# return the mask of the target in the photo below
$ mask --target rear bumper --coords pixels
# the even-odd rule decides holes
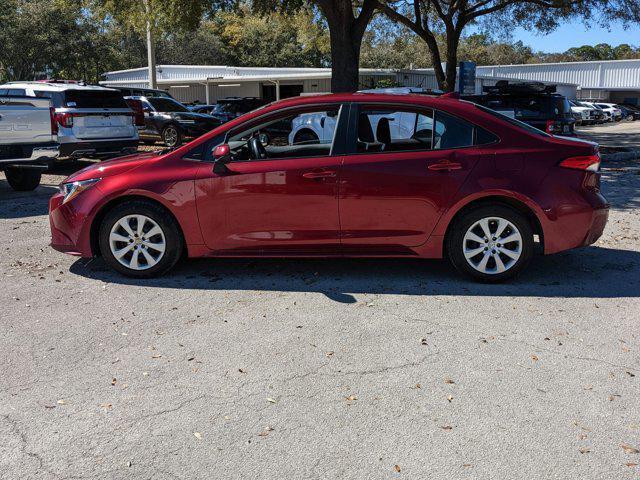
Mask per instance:
[[[139,143],[138,139],[131,140],[127,139],[123,140],[97,141],[82,142],[64,143],[60,145],[60,156],[75,158],[88,157],[99,157],[123,155],[136,152]]]
[[[60,146],[56,143],[54,144],[48,144],[33,146],[26,145],[16,146],[20,151],[20,155],[17,155],[17,158],[0,158],[0,166],[21,165],[36,164],[46,165],[52,162],[60,156]],[[8,155],[8,157],[13,157],[13,155]]]
[[[543,226],[544,236],[545,254],[555,253],[569,249],[591,245],[601,237],[607,224],[609,213],[609,204],[601,194],[596,192],[591,192],[584,198],[584,202],[563,205],[546,219]]]

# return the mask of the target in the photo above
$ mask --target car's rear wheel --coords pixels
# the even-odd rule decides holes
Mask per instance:
[[[182,142],[182,135],[178,127],[174,125],[167,125],[163,130],[161,135],[163,143],[168,147],[175,147],[179,146]]]
[[[174,219],[160,207],[152,203],[143,201],[133,201],[117,206],[107,213],[100,226],[99,235],[100,250],[106,262],[115,270],[125,275],[139,278],[159,276],[165,273],[173,267],[182,255],[182,240],[179,228]]]
[[[499,282],[513,277],[520,273],[529,261],[533,252],[533,233],[528,219],[517,211],[502,205],[480,207],[470,211],[456,219],[447,238],[447,252],[450,260],[457,270],[480,281],[489,282]]]
[[[12,167],[5,170],[5,176],[10,186],[17,191],[32,191],[39,186],[41,179],[41,171],[36,169],[22,168],[16,168]]]

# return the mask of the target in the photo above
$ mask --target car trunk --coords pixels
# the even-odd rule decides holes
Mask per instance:
[[[64,107],[58,111],[70,115],[73,119],[73,132],[76,137],[83,140],[101,140],[125,138],[129,138],[135,135],[136,129],[133,119],[133,113],[125,101],[120,92],[104,90],[69,90],[65,92]]]

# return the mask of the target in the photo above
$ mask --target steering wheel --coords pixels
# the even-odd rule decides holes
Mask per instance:
[[[258,137],[253,137],[248,140],[248,145],[252,159],[256,160],[260,160],[268,158],[268,154],[264,146]]]

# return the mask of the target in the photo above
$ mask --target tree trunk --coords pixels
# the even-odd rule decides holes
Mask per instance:
[[[447,28],[447,43],[446,78],[444,88],[443,90],[447,92],[451,92],[455,91],[457,74],[458,59],[457,54],[461,32],[454,28]]]
[[[376,6],[376,0],[363,0],[358,18],[354,16],[354,8],[351,0],[315,0],[326,19],[329,27],[331,46],[332,68],[331,90],[333,93],[358,91],[359,85],[359,72],[360,50],[365,29],[372,17]]]
[[[359,66],[361,42],[362,38],[354,39],[349,31],[350,27],[350,22],[349,25],[330,25],[331,55],[332,67],[331,88],[332,93],[349,92],[354,92],[358,90],[359,86]]]

